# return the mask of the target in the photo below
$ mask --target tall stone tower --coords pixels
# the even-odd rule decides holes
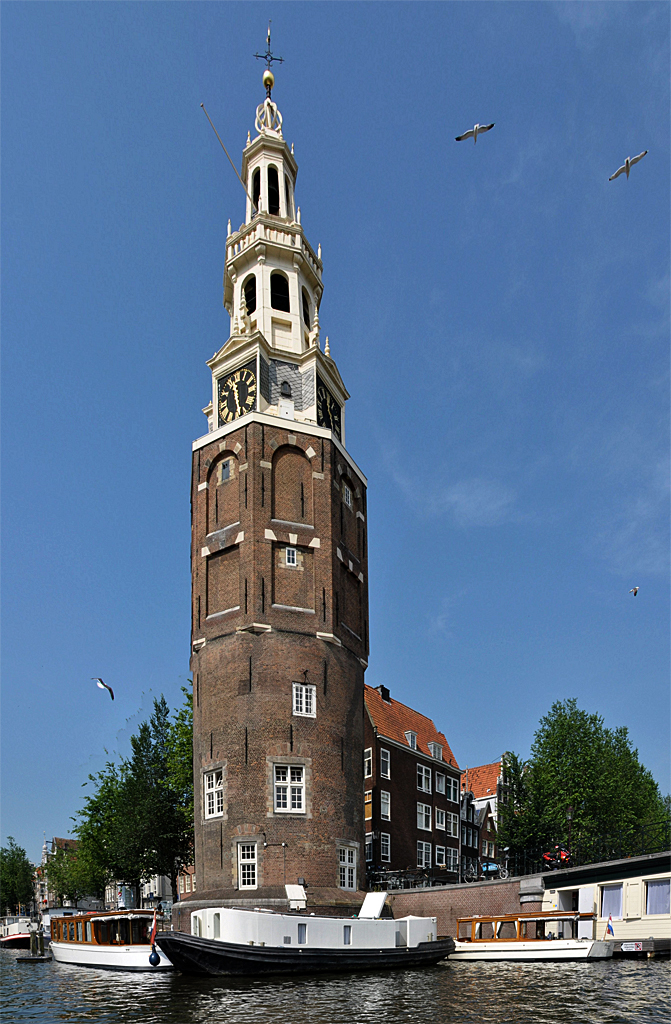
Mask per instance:
[[[194,691],[195,859],[199,899],[282,899],[285,885],[304,877],[313,896],[328,889],[357,890],[364,880],[362,802],[363,684],[368,652],[367,523],[366,480],[345,447],[345,403],[349,396],[327,345],[322,351],[318,311],[323,290],[321,253],[308,244],[295,201],[297,163],[282,134],[282,117],[271,97],[273,75],[265,71],[266,99],[256,110],[256,138],[248,137],[242,160],[242,179],[248,194],[243,225],[227,234],[223,302],[231,318],[230,337],[207,364],[212,374],[212,400],[205,410],[209,432],[194,442],[192,472],[192,666]]]

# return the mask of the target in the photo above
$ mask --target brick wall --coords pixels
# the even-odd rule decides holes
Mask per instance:
[[[436,916],[438,935],[455,937],[457,933],[456,921],[458,917],[528,912],[532,913],[541,909],[542,901],[520,903],[520,878],[449,886],[442,888],[432,888],[403,891],[391,894],[390,901],[394,918],[410,915],[425,916]]]

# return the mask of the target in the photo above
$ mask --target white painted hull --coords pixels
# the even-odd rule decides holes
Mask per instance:
[[[120,946],[90,945],[83,943],[70,943],[58,942],[51,940],[50,951],[57,962],[100,969],[109,969],[127,971],[153,971],[172,970],[173,966],[162,951],[157,947],[156,951],[160,957],[160,963],[155,968],[149,963],[150,945]]]
[[[555,939],[557,940],[511,941],[500,940],[489,942],[460,942],[455,940],[455,951],[449,957],[449,961],[573,961],[611,958],[613,954],[613,944],[608,942],[593,940]]]

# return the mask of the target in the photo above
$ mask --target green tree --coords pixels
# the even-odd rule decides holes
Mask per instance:
[[[575,699],[553,703],[548,715],[542,718],[532,744],[530,758],[525,764],[513,754],[505,756],[509,794],[501,809],[500,843],[510,846],[512,854],[539,852],[558,842],[568,843],[569,834],[569,807],[571,811],[571,845],[583,861],[641,852],[642,844],[650,846],[650,836],[641,831],[667,817],[664,801],[651,774],[641,763],[625,728],[611,729],[604,727],[603,717],[580,710]]]
[[[75,851],[60,849],[47,861],[46,872],[50,889],[59,900],[68,899],[76,906],[81,899],[87,897],[101,897],[104,893],[106,874],[96,858],[92,857],[86,846],[80,843]]]
[[[12,836],[8,836],[8,847],[0,847],[0,908],[11,913],[19,913],[20,907],[29,905],[33,899],[33,867],[27,857],[26,851],[17,844]]]

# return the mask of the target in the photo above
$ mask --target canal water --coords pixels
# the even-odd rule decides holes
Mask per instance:
[[[669,1024],[671,1020],[671,966],[668,960],[606,961],[589,964],[514,964],[446,963],[419,971],[324,975],[302,978],[289,977],[258,981],[187,977],[175,973],[147,975],[77,968],[51,962],[39,965],[16,963],[19,951],[0,950],[0,974],[3,1018],[13,1024],[79,1022],[90,1024],[277,1024]]]

